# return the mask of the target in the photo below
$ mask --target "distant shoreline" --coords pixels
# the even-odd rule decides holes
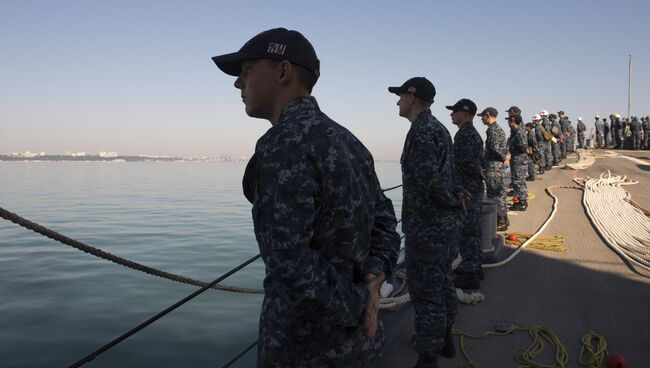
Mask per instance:
[[[235,162],[240,160],[222,160],[210,158],[187,158],[179,157],[157,156],[125,156],[105,157],[97,155],[74,156],[62,155],[46,155],[31,157],[8,155],[0,155],[0,162],[4,161],[19,162],[118,162],[116,163],[123,162]]]

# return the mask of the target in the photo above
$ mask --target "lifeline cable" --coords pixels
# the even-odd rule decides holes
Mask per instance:
[[[260,257],[259,253],[258,255],[248,260],[211,282],[169,307],[150,318],[144,322],[128,331],[122,335],[115,339],[71,365],[70,368],[76,368],[94,359],[99,355],[133,335],[179,307],[230,276],[254,261]]]

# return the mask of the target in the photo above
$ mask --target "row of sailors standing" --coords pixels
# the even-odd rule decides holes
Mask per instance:
[[[650,150],[650,116],[640,117],[635,116],[623,119],[619,113],[609,115],[609,122],[606,117],[601,120],[599,115],[595,115],[595,120],[594,124],[595,130],[595,140],[594,144],[596,148],[603,148],[612,147],[618,149],[622,149],[626,147],[635,150],[643,149]],[[584,142],[580,144],[580,148],[586,148]]]

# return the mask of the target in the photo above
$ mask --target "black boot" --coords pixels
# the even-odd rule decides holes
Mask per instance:
[[[522,202],[520,199],[520,201],[516,203],[512,206],[512,210],[515,211],[526,211],[527,207],[527,201],[523,200]]]
[[[498,216],[497,219],[497,231],[506,231],[509,225],[509,221],[508,220],[507,215],[503,216]]]
[[[454,286],[459,289],[466,290],[476,290],[480,289],[480,281],[478,273],[476,272],[461,271],[457,269],[457,270],[453,272],[454,281]]]
[[[551,170],[552,167],[549,165],[548,164],[545,168],[546,172],[547,171]]]
[[[437,357],[435,357],[425,354],[419,354],[417,362],[414,368],[438,368],[437,361]]]
[[[527,176],[525,180],[528,181],[533,181],[535,180],[535,176],[534,175],[531,175]]]
[[[453,336],[451,332],[451,327],[447,328],[447,329],[442,349],[440,353],[441,356],[448,358],[453,358],[456,354],[456,350],[454,341]]]

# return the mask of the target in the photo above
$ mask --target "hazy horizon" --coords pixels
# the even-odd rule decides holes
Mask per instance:
[[[257,32],[280,26],[301,31],[313,44],[321,61],[321,77],[313,92],[322,110],[361,139],[377,160],[399,160],[409,122],[397,115],[396,96],[387,93],[387,86],[399,85],[412,76],[426,76],[438,89],[431,112],[446,125],[453,137],[456,131],[445,107],[462,98],[471,98],[481,109],[491,105],[500,112],[499,123],[506,129],[503,116],[510,105],[521,107],[525,121],[540,110],[564,110],[574,123],[579,115],[591,129],[594,115],[627,114],[628,54],[632,55],[632,115],[650,115],[650,44],[647,37],[648,1],[547,1],[540,3],[513,1],[481,2],[395,2],[380,1],[309,3],[295,1],[231,3],[226,6],[218,2],[78,1],[47,1],[0,2],[0,43],[4,57],[0,58],[0,153],[44,151],[48,153],[113,151],[123,154],[218,157],[224,154],[251,157],[257,140],[271,126],[269,122],[247,117],[238,92],[233,86],[234,78],[221,73],[211,60],[211,56],[236,51]],[[474,123],[483,137],[485,128],[477,117]]]

